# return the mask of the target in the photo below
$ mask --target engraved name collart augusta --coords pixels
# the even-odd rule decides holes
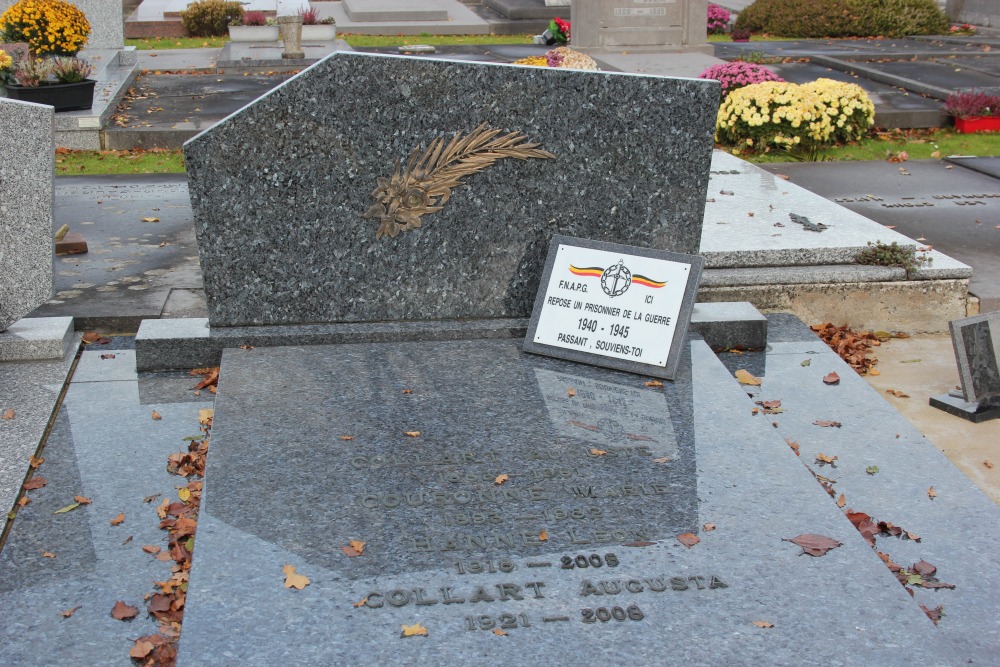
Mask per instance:
[[[553,159],[554,155],[538,147],[537,143],[525,143],[527,137],[515,131],[498,137],[502,130],[491,128],[485,122],[464,136],[459,130],[446,145],[443,135],[434,139],[425,151],[420,146],[413,150],[405,166],[401,168],[400,159],[396,161],[390,178],[379,177],[372,195],[376,202],[362,216],[367,219],[377,218],[381,221],[375,237],[395,237],[400,233],[421,227],[421,216],[439,211],[449,199],[453,188],[464,183],[460,178],[477,173],[494,164],[497,160],[510,157],[522,160],[533,159]]]

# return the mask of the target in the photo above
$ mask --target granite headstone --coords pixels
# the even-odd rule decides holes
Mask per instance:
[[[0,134],[0,277],[0,332],[51,298],[53,281],[52,233],[54,158],[54,113],[52,107],[0,98],[0,116],[8,129]]]
[[[706,32],[707,0],[572,0],[572,44],[575,48],[592,49],[654,48],[658,49],[688,47],[693,47],[706,44]]]
[[[718,82],[336,52],[184,145],[211,326],[280,325],[347,322],[528,317],[550,237],[556,233],[692,254],[698,254],[719,88]]]
[[[979,422],[1000,417],[1000,312],[992,312],[949,322],[962,388],[961,397],[955,393],[932,397],[930,401],[931,405],[974,422]]]

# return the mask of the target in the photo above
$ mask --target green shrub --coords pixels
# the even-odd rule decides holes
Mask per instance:
[[[940,34],[948,31],[948,19],[934,0],[824,0],[820,3],[813,0],[757,0],[738,15],[735,27],[782,37],[816,38],[821,37],[896,37],[919,34]]]
[[[773,36],[790,37],[841,37],[850,35],[855,18],[850,11],[850,0],[823,0],[819,2],[812,0],[757,0],[739,14],[734,25],[735,29],[747,29],[757,33],[766,33]]]
[[[197,37],[208,37],[223,36],[228,33],[228,26],[235,21],[237,25],[242,21],[244,11],[240,2],[220,0],[197,0],[189,5],[181,14],[182,24],[189,35]]]
[[[874,121],[874,106],[865,91],[855,84],[845,83],[827,79],[819,79],[803,85],[781,82],[767,82],[749,85],[730,92],[720,107],[717,120],[716,139],[721,143],[736,146],[751,152],[763,152],[774,147],[788,150],[808,156],[813,155],[821,148],[835,143],[860,139]]]

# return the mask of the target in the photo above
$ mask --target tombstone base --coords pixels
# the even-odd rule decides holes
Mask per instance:
[[[949,394],[942,394],[930,397],[929,404],[948,413],[975,423],[980,423],[994,419],[1000,418],[1000,405],[991,405],[980,402],[967,402],[962,397]]]
[[[353,342],[386,342],[510,338],[524,337],[527,328],[528,318],[509,318],[361,323],[343,323],[273,326],[211,327],[207,318],[143,319],[136,337],[136,366],[138,371],[151,371],[190,368],[219,365],[224,349],[247,347],[265,347],[338,344]],[[749,303],[705,303],[695,305],[689,330],[700,333],[713,349],[760,349],[767,344],[767,319]]]
[[[22,318],[0,333],[0,361],[13,361],[51,359],[61,359],[68,352],[73,340],[74,330],[72,317],[46,317],[42,318]]]

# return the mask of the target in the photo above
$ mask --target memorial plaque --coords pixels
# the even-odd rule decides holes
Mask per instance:
[[[526,351],[666,378],[674,377],[679,359],[678,348],[687,332],[703,262],[701,257],[558,236],[552,239],[525,341]]]
[[[660,664],[669,653],[694,664],[791,663],[805,644],[825,657],[891,665],[903,642],[909,660],[936,665],[947,657],[934,633],[914,633],[922,614],[769,426],[742,410],[717,410],[749,399],[702,341],[691,342],[675,382],[653,388],[634,375],[527,353],[512,339],[226,350],[224,357],[178,664],[479,664],[500,659],[549,665]],[[780,538],[818,532],[845,543],[820,564]],[[310,581],[299,591],[285,585],[290,568]],[[767,633],[752,624],[765,619],[784,629]],[[837,600],[866,601],[847,614]],[[698,533],[702,542],[690,548],[678,540]],[[781,506],[766,512],[766,503],[778,497]],[[738,473],[726,463],[739,459]]]

